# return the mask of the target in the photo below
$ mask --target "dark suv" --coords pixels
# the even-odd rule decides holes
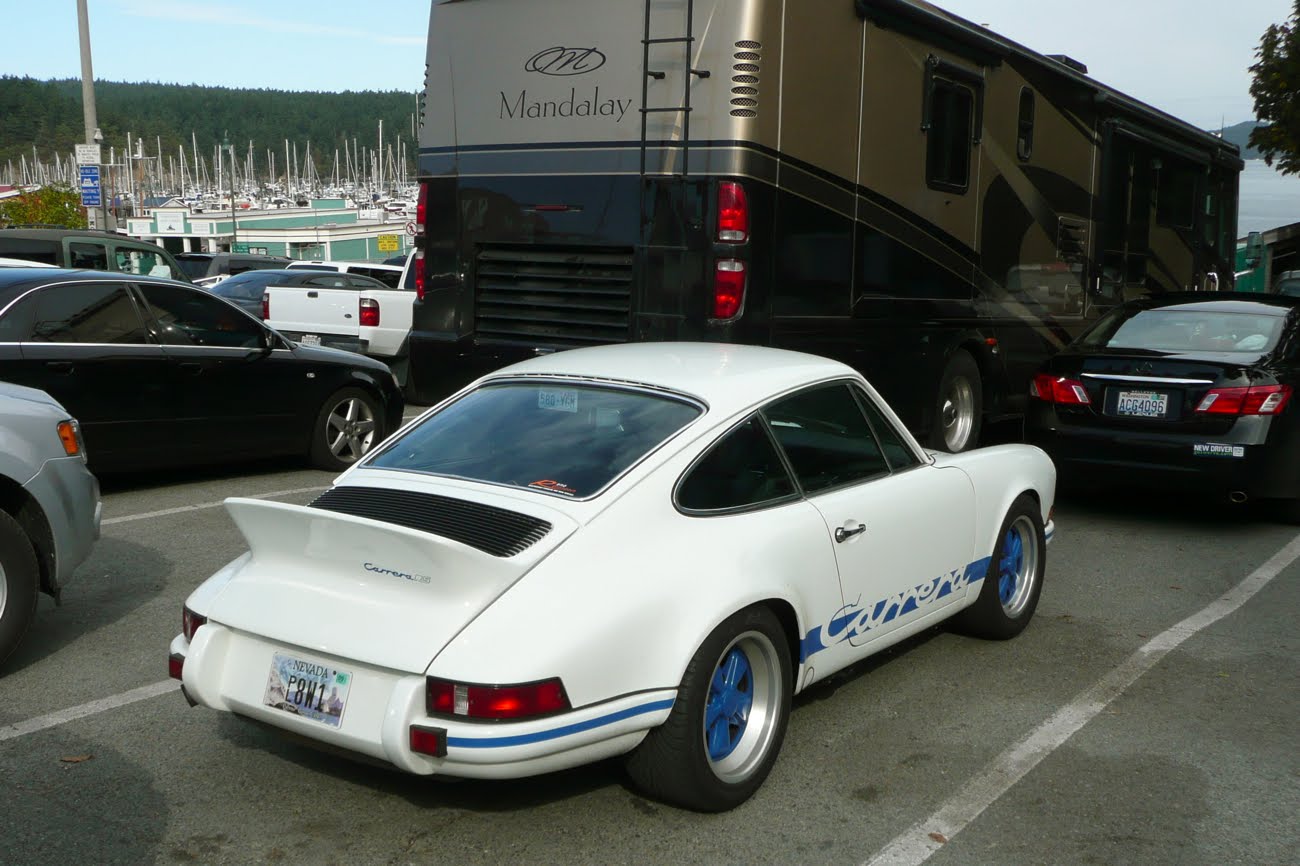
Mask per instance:
[[[68,268],[104,271],[187,280],[184,271],[167,251],[157,245],[113,233],[79,229],[39,228],[0,229],[0,257],[20,259]]]
[[[291,260],[285,257],[236,253],[181,253],[176,256],[177,262],[190,281],[203,286],[219,281],[211,278],[232,276],[249,271],[283,269]]]

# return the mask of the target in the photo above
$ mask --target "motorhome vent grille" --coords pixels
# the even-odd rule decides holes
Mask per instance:
[[[757,116],[758,98],[758,90],[761,55],[761,42],[743,40],[735,43],[736,52],[733,56],[737,62],[733,65],[733,70],[731,94],[732,94],[730,115],[739,118],[752,118]]]
[[[444,496],[381,488],[343,486],[331,489],[311,503],[311,507],[407,527],[454,540],[499,557],[510,557],[522,552],[540,540],[551,531],[553,525],[544,520],[509,510]]]
[[[634,254],[632,248],[511,245],[485,245],[479,248],[477,260],[475,331],[478,344],[525,346],[531,348],[563,348],[623,342],[629,339]]]

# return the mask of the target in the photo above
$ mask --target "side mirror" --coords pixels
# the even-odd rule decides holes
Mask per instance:
[[[278,335],[274,331],[269,328],[263,328],[263,347],[266,352],[270,352],[281,346],[281,341]]]

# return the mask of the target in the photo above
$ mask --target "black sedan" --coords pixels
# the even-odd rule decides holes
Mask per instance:
[[[1205,491],[1243,502],[1251,498],[1280,499],[1288,517],[1300,520],[1300,406],[1294,406],[1300,346],[1300,298],[1228,293],[1210,295],[1203,293],[1140,298],[1112,311],[1051,361],[1033,379],[1027,431],[1030,440],[1044,448],[1055,459],[1064,484],[1110,480],[1178,491]]]
[[[388,290],[387,286],[375,279],[361,275],[334,272],[326,273],[310,270],[289,270],[278,269],[251,271],[236,275],[208,287],[211,293],[235,303],[254,316],[265,318],[263,300],[266,290],[271,287],[302,286],[321,288],[362,288],[376,290]]]
[[[336,471],[349,466],[400,425],[404,402],[387,366],[353,353],[295,345],[237,307],[194,286],[168,280],[91,271],[15,268],[0,270],[0,380],[42,389],[57,399],[81,422],[92,468],[98,471],[128,470],[279,455],[305,454],[319,467]]]

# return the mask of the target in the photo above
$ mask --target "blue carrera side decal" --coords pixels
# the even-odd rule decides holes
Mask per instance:
[[[983,580],[991,562],[991,557],[985,557],[918,586],[872,604],[861,605],[861,599],[838,609],[828,621],[811,629],[801,641],[800,652],[801,663],[822,650],[858,636],[898,618],[914,613],[955,592]]]
[[[597,718],[544,731],[521,735],[478,738],[448,736],[447,747],[466,748],[499,748],[523,745],[555,739],[607,725],[635,716],[671,708],[675,700],[668,699],[645,704],[605,715]]]

